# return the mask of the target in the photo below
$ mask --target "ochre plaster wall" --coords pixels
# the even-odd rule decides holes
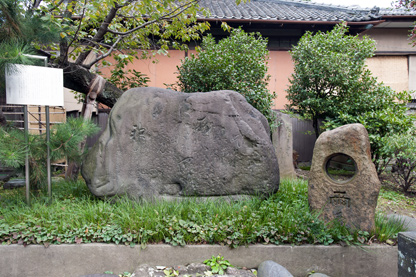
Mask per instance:
[[[365,33],[365,35],[376,41],[376,52],[393,53],[403,52],[408,53],[415,53],[416,49],[412,46],[411,42],[412,42],[409,38],[409,32],[411,29],[409,25],[409,29],[394,29],[374,28]]]
[[[185,51],[174,50],[170,50],[168,56],[158,55],[154,58],[143,60],[138,60],[128,67],[134,69],[144,74],[150,78],[149,86],[166,88],[165,84],[173,84],[177,82],[177,68],[186,55]],[[373,75],[397,91],[409,90],[408,57],[403,55],[401,56],[377,56],[372,58],[367,61],[368,68],[372,71]],[[268,65],[269,68],[268,72],[271,76],[268,87],[270,91],[276,92],[277,97],[275,98],[273,108],[276,109],[285,109],[285,105],[289,103],[286,98],[286,90],[289,85],[289,80],[294,68],[293,62],[288,51],[270,51]],[[109,74],[110,67],[102,70],[104,74]],[[195,50],[190,50],[187,55],[195,54]]]
[[[408,90],[409,86],[408,61],[408,56],[375,56],[375,57],[368,59],[366,63],[371,72],[372,72],[373,76],[377,77],[379,81],[383,81],[384,84],[390,86],[393,90],[399,91]]]
[[[277,96],[274,101],[274,109],[285,109],[285,104],[289,104],[286,98],[286,90],[289,85],[289,79],[294,71],[294,66],[290,55],[288,51],[270,51],[269,56],[270,56],[269,65],[268,63],[269,68],[268,72],[271,76],[269,83],[269,90],[275,92]]]
[[[168,56],[161,55],[157,55],[149,59],[145,59],[135,60],[133,64],[129,64],[126,69],[133,69],[146,75],[150,80],[147,84],[148,86],[166,88],[165,84],[172,84],[177,81],[176,66],[180,65],[181,60],[185,58],[185,52],[177,50],[170,50]],[[110,70],[114,67],[110,66],[102,69],[103,74],[108,76],[110,74]],[[107,60],[112,63],[114,63],[114,59],[108,58]],[[141,51],[137,49],[139,57],[141,55]]]
[[[158,55],[154,58],[135,61],[134,64],[128,66],[128,68],[141,72],[150,78],[149,86],[165,88],[165,84],[173,84],[177,82],[177,67],[185,57],[185,52],[177,50],[169,50],[169,56]],[[269,83],[269,90],[276,92],[277,97],[274,101],[273,109],[284,109],[286,103],[288,103],[285,97],[288,84],[288,79],[293,72],[293,63],[291,60],[290,54],[286,51],[270,51],[269,69],[268,72],[271,76]],[[109,74],[110,68],[106,68],[101,71],[105,74]],[[195,50],[188,51],[188,55],[195,54]],[[110,63],[114,61],[109,59]]]

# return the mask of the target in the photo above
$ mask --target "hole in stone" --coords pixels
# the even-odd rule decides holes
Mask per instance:
[[[350,180],[354,177],[357,172],[356,164],[352,157],[342,153],[338,153],[329,157],[326,163],[325,168],[327,175],[333,180],[337,182],[346,182]]]

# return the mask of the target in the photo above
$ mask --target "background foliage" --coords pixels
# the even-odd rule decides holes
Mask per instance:
[[[381,150],[385,157],[388,157],[379,162],[386,166],[392,165],[391,173],[397,185],[398,185],[402,188],[404,192],[407,192],[410,187],[416,183],[416,171],[415,173],[416,165],[416,130],[412,128],[405,133],[395,134],[381,138],[382,145]]]
[[[113,56],[116,62],[113,69],[111,70],[111,74],[109,78],[106,78],[107,80],[117,86],[120,90],[125,91],[131,88],[140,87],[147,87],[147,84],[150,80],[150,78],[140,72],[139,72],[134,69],[126,69],[129,63],[133,63],[133,59],[139,59],[135,53],[131,53],[130,55],[120,54]]]
[[[267,73],[267,63],[268,59],[267,38],[262,38],[260,34],[246,33],[240,29],[234,29],[229,37],[222,39],[217,43],[213,37],[209,35],[203,39],[202,46],[198,49],[198,56],[192,55],[183,60],[181,66],[178,66],[178,89],[185,92],[203,92],[219,90],[233,90],[242,94],[250,104],[262,113],[268,120],[270,124],[274,123],[274,115],[271,108],[273,103],[274,93],[269,93],[267,86],[270,77]]]

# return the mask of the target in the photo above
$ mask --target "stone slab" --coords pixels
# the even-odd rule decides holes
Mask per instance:
[[[13,179],[15,180],[11,180],[3,184],[3,188],[6,189],[14,189],[18,188],[25,187],[26,183],[25,179]]]
[[[386,216],[390,219],[391,218],[398,221],[403,222],[403,224],[406,229],[406,231],[416,231],[416,219],[408,216],[403,215],[391,214],[390,214]]]
[[[294,276],[305,276],[312,271],[334,276],[365,276],[392,277],[397,276],[397,266],[398,256],[397,247],[381,245],[358,247],[326,246],[315,246],[311,245],[297,246],[283,245],[279,246],[271,245],[254,245],[232,249],[226,246],[212,245],[200,245],[180,247],[175,247],[168,245],[149,245],[143,250],[139,246],[133,247],[110,244],[73,244],[69,245],[52,245],[48,248],[37,245],[30,245],[26,247],[17,245],[0,245],[0,262],[1,276],[20,277],[76,276],[101,273],[109,271],[119,274],[125,272],[133,272],[139,265],[146,264],[153,266],[160,265],[169,266],[199,263],[209,258],[213,255],[223,255],[233,265],[238,267],[257,268],[262,261],[271,260],[283,266]]]
[[[272,134],[272,138],[273,144],[278,161],[279,165],[279,173],[281,179],[286,178],[296,178],[296,174],[294,166],[293,155],[293,132],[292,123],[289,115],[280,112],[276,112],[276,123],[277,127]]]

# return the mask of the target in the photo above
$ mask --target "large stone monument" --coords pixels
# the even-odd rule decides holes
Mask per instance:
[[[203,93],[185,93],[157,88],[136,88],[125,92],[111,111],[107,127],[84,161],[82,169],[82,174],[91,192],[97,196],[104,197],[119,195],[127,195],[133,198],[160,198],[166,199],[188,196],[265,195],[276,192],[279,186],[279,174],[278,163],[270,137],[269,127],[266,118],[248,103],[239,93],[231,91],[219,91]]]
[[[380,182],[377,175],[375,167],[371,160],[370,145],[367,131],[363,125],[359,124],[350,124],[322,133],[316,142],[314,150],[312,163],[309,180],[309,204],[312,210],[319,212],[321,217],[327,221],[337,219],[344,223],[349,227],[369,231],[374,228],[375,209],[380,188]]]

